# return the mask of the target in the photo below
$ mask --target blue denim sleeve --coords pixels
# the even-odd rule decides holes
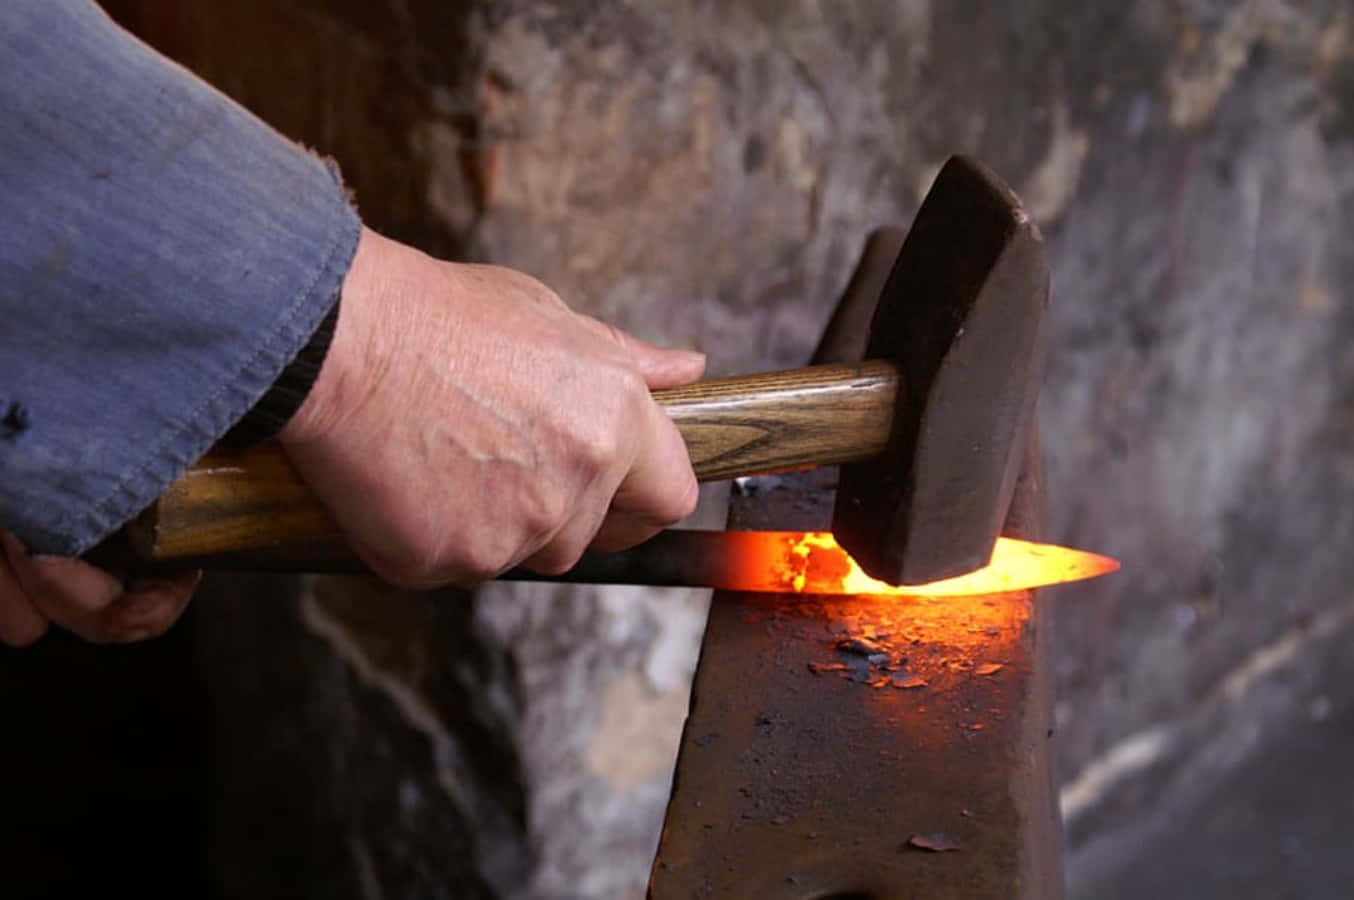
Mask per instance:
[[[0,5],[0,524],[40,553],[80,554],[136,514],[251,408],[305,343],[333,305],[357,244],[360,223],[332,166],[277,134],[239,106],[124,32],[88,0],[5,0]]]

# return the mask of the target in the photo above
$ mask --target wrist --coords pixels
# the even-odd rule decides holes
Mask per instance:
[[[277,436],[294,417],[303,405],[315,384],[331,346],[339,312],[339,301],[337,298],[310,338],[262,397],[223,437],[223,444],[243,448],[257,445]]]
[[[374,259],[379,253],[380,237],[364,227],[354,257],[341,286],[339,298],[332,313],[332,330],[326,352],[304,397],[285,423],[275,434],[284,443],[310,442],[330,430],[345,408],[351,408],[354,390],[363,380],[357,375],[362,349],[360,320],[368,307],[378,266]]]

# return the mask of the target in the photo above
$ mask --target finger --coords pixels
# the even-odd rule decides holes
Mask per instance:
[[[92,642],[104,642],[99,616],[124,594],[123,582],[106,572],[75,558],[52,556],[29,556],[21,551],[15,554],[13,547],[7,543],[7,558],[22,588],[38,612],[50,621]]]
[[[592,549],[606,552],[616,552],[632,547],[649,539],[661,531],[664,526],[656,523],[651,518],[613,509],[606,517],[590,545]]]
[[[594,501],[600,498],[600,502],[581,502],[578,507],[578,512],[548,539],[542,547],[523,560],[521,566],[531,571],[547,575],[557,575],[569,570],[576,564],[584,551],[592,542],[608,515],[608,501],[616,491],[617,484],[614,479],[610,484],[599,486],[593,495]]]
[[[378,540],[370,541],[355,533],[349,536],[348,540],[354,552],[366,565],[376,577],[388,584],[409,590],[426,591],[447,587],[469,589],[495,577],[515,563],[511,563],[495,568],[486,568],[473,564],[473,558],[452,557],[440,559],[436,567],[429,567],[412,561],[409,557],[392,555],[390,547]],[[529,548],[522,547],[520,553],[525,554]]]
[[[697,351],[661,348],[633,336],[617,327],[586,316],[581,316],[591,327],[604,333],[623,347],[629,355],[650,389],[670,388],[694,382],[703,374],[706,363],[706,355]]]
[[[38,640],[47,631],[48,619],[39,612],[28,597],[8,561],[11,542],[21,554],[25,552],[19,542],[6,532],[0,536],[4,543],[4,549],[0,553],[0,642],[12,647],[28,646]]]
[[[686,445],[676,427],[657,405],[653,403],[649,427],[643,437],[639,454],[611,501],[611,514],[618,524],[607,531],[606,539],[628,540],[627,527],[620,524],[629,521],[629,535],[641,534],[645,527],[655,530],[668,526],[686,517],[694,510],[699,494],[699,487],[690,462]]]
[[[553,540],[518,564],[523,568],[541,575],[558,575],[569,570],[577,563],[597,527],[577,530]],[[580,540],[579,534],[580,530],[586,530],[588,535]]]
[[[633,357],[647,385],[651,390],[675,387],[692,383],[700,379],[706,367],[706,355],[698,351],[649,347],[646,351]]]
[[[52,556],[39,556],[16,559],[11,554],[10,561],[22,586],[35,607],[51,621],[82,636],[97,616],[123,593],[122,583],[110,574],[77,559]]]
[[[83,638],[99,643],[125,643],[143,640],[162,635],[177,622],[186,608],[202,575],[201,571],[191,571],[165,578],[136,579],[123,595],[99,613]]]

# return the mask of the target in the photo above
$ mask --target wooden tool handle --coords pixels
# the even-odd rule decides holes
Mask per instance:
[[[652,393],[680,430],[699,481],[711,481],[820,465],[844,463],[879,455],[888,440],[899,375],[892,363],[874,361],[853,365],[827,365],[763,374],[716,379]]]
[[[853,365],[828,365],[771,373],[710,380],[653,394],[672,418],[686,442],[697,477],[705,481],[854,461],[881,453],[888,439],[900,375],[891,363],[874,361]],[[276,563],[278,553],[313,540],[333,547],[339,530],[323,506],[301,480],[278,444],[268,444],[242,452],[213,450],[184,474],[164,495],[125,530],[135,555],[146,562],[199,561],[220,555],[247,569],[247,554],[256,552]]]

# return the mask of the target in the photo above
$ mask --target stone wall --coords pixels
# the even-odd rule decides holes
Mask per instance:
[[[806,358],[869,228],[909,220],[937,167],[955,151],[981,157],[1021,192],[1049,239],[1054,278],[1051,359],[1041,406],[1053,537],[1120,556],[1119,576],[1054,593],[1059,761],[1073,895],[1102,897],[1133,873],[1135,856],[1296,722],[1311,720],[1316,697],[1341,710],[1348,691],[1325,681],[1326,663],[1350,637],[1354,478],[1349,226],[1354,215],[1354,21],[1345,2],[856,2],[848,4],[487,0],[107,2],[122,20],[295,137],[337,156],[370,225],[439,254],[509,263],[541,277],[574,305],[658,342],[705,349],[715,374],[797,364]],[[219,895],[416,896],[639,897],[653,850],[703,612],[699,593],[493,585],[471,596],[413,595],[335,579],[313,585],[216,579],[163,651],[189,682],[205,738],[192,744],[205,785],[188,804],[206,820],[200,852]],[[126,658],[57,643],[4,666],[40,672],[75,654],[121,666]]]

